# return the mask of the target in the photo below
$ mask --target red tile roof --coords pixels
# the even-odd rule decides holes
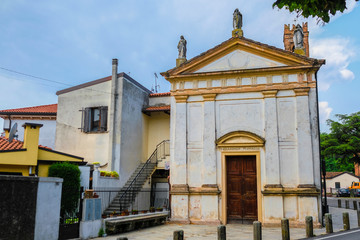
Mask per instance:
[[[171,93],[170,92],[167,92],[163,93],[152,93],[148,96],[151,97],[159,97],[170,96]]]
[[[13,139],[11,143],[8,142],[8,138],[2,137],[0,137],[0,151],[13,150],[17,150],[22,149],[23,145],[23,142]]]
[[[13,109],[0,110],[0,115],[12,114],[21,115],[19,114],[28,115],[33,115],[31,114],[39,115],[43,115],[41,114],[48,115],[56,115],[57,111],[57,104],[52,104],[48,105],[45,105],[30,107],[21,108]]]
[[[164,106],[157,106],[149,107],[143,110],[145,112],[153,112],[166,111],[170,111],[171,109],[170,110],[170,105],[166,105]]]
[[[22,149],[24,143],[21,141],[13,139],[11,143],[8,142],[8,138],[2,137],[0,137],[0,151],[9,151]],[[44,149],[53,150],[50,148],[45,146],[39,145],[39,148]]]

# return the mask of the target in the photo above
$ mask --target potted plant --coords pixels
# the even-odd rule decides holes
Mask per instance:
[[[144,214],[148,212],[148,210],[142,210],[142,211],[140,212]]]
[[[113,172],[109,172],[111,173],[111,177],[119,177],[119,174],[115,171],[111,171]]]
[[[125,216],[128,216],[129,215],[129,211],[127,209],[123,211]]]
[[[164,210],[163,209],[162,207],[158,207],[157,209],[156,207],[156,211],[160,212]]]
[[[96,193],[94,193],[93,196],[93,198],[99,198],[99,195]]]
[[[106,171],[105,174],[106,177],[111,177],[111,172]]]
[[[100,171],[100,176],[105,176],[106,172],[107,171]]]
[[[138,214],[138,210],[134,209],[133,208],[132,213],[133,215],[137,215]]]
[[[149,211],[151,212],[155,212],[155,207],[150,207]]]
[[[116,211],[113,211],[110,215],[110,217],[114,217],[116,215]]]

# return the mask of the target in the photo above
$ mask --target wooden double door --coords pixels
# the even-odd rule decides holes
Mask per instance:
[[[251,223],[257,219],[258,214],[257,203],[257,188],[256,165],[256,156],[226,156],[227,182],[227,221],[230,222]]]

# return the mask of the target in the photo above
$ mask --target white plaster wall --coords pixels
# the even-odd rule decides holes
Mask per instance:
[[[82,114],[81,110],[89,107],[110,106],[111,94],[111,81],[105,82],[90,86],[66,93],[60,94],[58,97],[58,106],[56,132],[56,137],[55,146],[56,150],[79,156],[84,157],[84,161],[91,163],[94,162],[98,162],[102,165],[108,162],[109,137],[108,132],[100,133],[85,133],[80,130],[82,122]],[[108,123],[108,128],[110,127]]]
[[[230,132],[235,131],[248,131],[258,135],[264,138],[264,124],[263,107],[263,103],[262,99],[254,99],[250,100],[238,100],[220,101],[216,101],[216,139]]]
[[[18,140],[23,141],[24,139],[24,129],[22,126],[25,122],[30,123],[43,124],[43,127],[40,128],[39,139],[39,145],[41,145],[49,147],[53,149],[54,149],[55,145],[56,120],[52,120],[24,119],[12,119],[11,122],[12,127],[16,122],[18,126],[17,130]],[[9,128],[9,120],[7,119],[5,120],[4,121],[4,128]]]
[[[40,177],[38,187],[36,207],[35,228],[34,240],[57,240],[59,233],[60,209],[61,197],[62,185],[63,179],[59,178],[50,178]]]
[[[169,96],[166,96],[162,97],[150,97],[149,100],[149,106],[155,106],[166,105],[170,105],[170,101],[171,97]]]
[[[106,191],[108,189],[115,190],[117,189],[121,190],[120,189],[121,184],[119,178],[108,177],[104,177],[100,176],[100,174],[99,170],[94,170],[93,173],[93,188],[94,190],[99,196],[102,200],[101,202],[103,211],[107,209],[107,208],[116,196],[117,196],[118,192],[114,191],[115,192]],[[95,191],[97,190],[105,190],[105,191]]]
[[[79,166],[79,169],[81,173],[80,178],[80,185],[85,189],[89,189],[90,173],[90,166]]]
[[[359,182],[359,178],[353,176],[347,173],[346,173],[339,176],[335,177],[331,179],[326,179],[326,186],[328,189],[331,188],[335,188],[335,182],[340,182],[340,188],[346,188],[350,187],[353,181],[355,182]]]
[[[148,158],[146,152],[147,146],[144,141],[147,136],[145,130],[147,125],[146,116],[142,113],[142,109],[146,106],[148,106],[149,96],[148,98],[150,92],[146,92],[131,81],[123,78],[122,100],[121,114],[120,132],[121,136],[120,151],[120,169],[115,169],[115,171],[119,172],[121,184],[125,183],[140,163]]]

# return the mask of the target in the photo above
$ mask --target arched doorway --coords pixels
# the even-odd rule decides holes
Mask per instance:
[[[252,133],[244,131],[236,131],[224,135],[217,140],[217,148],[221,153],[222,171],[222,182],[221,186],[222,190],[222,210],[221,219],[224,224],[229,222],[251,223],[255,220],[262,220],[261,195],[261,172],[260,174],[261,164],[260,157],[265,141],[264,139]]]

